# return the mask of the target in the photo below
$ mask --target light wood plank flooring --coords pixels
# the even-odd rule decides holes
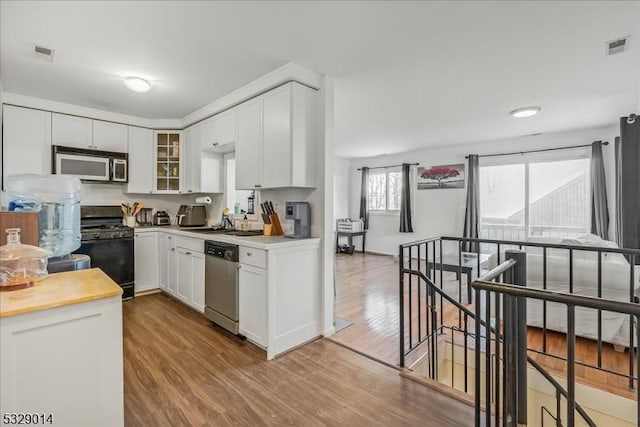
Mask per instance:
[[[124,303],[125,425],[130,426],[323,426],[467,426],[473,423],[472,408],[399,376],[398,371],[368,359],[327,340],[319,340],[267,363],[264,352],[214,327],[201,315],[163,294],[151,294]]]
[[[399,320],[398,263],[390,256],[357,253],[353,255],[341,254],[336,255],[336,292],[335,315],[353,321],[354,324],[333,335],[330,339],[390,365],[395,366],[399,364],[398,324]],[[590,368],[576,366],[576,373],[578,381],[630,398],[635,398],[634,393],[629,391],[627,379]],[[623,353],[615,352],[611,344],[603,344],[603,367],[619,372],[628,372],[629,357],[628,350]],[[597,342],[579,337],[576,344],[576,356],[578,360],[591,363],[596,362]],[[566,355],[566,335],[549,331],[547,337],[548,352],[558,355]],[[566,375],[566,362],[558,359],[529,352],[532,356],[552,372],[562,376]],[[542,330],[529,327],[528,336],[530,348],[542,349]],[[450,325],[457,324],[457,312],[450,306],[444,311],[444,323]],[[413,305],[415,338],[417,322],[417,306]],[[407,366],[411,365],[413,358],[409,357]],[[470,310],[474,310],[473,305],[467,305]],[[446,273],[453,279],[453,273]],[[423,306],[422,317],[426,314]],[[471,321],[468,328],[472,328]]]

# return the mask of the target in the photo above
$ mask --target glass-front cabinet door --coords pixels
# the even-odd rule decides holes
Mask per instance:
[[[179,192],[180,188],[180,178],[182,174],[181,165],[182,148],[181,141],[181,133],[178,131],[156,131],[156,138],[155,151],[156,169],[155,190],[159,192]]]

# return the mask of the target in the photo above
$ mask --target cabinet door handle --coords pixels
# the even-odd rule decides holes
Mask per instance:
[[[252,253],[251,252],[247,252],[247,256],[252,256]]]
[[[263,185],[257,184],[255,184],[255,188],[261,188],[262,186]]]
[[[169,241],[170,240],[173,238],[170,236],[167,237]]]
[[[186,255],[192,255],[192,253],[190,252],[185,252]]]
[[[213,145],[212,146],[216,147],[217,145],[218,147],[219,143],[215,142],[211,144]]]
[[[175,248],[172,248],[169,250],[174,251],[175,251]]]

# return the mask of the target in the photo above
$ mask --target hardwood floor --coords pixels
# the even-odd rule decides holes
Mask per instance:
[[[368,359],[327,340],[319,340],[287,354],[273,361],[266,362],[264,352],[215,327],[202,316],[163,294],[151,294],[124,303],[125,425],[130,426],[367,426],[467,426],[473,424],[473,413],[470,407],[399,376],[397,371]]]
[[[333,335],[330,339],[395,367],[399,363],[398,348],[399,297],[397,293],[398,273],[398,264],[389,256],[356,253],[352,255],[336,254],[336,287],[335,316],[352,321],[352,325]]]
[[[353,255],[340,254],[336,255],[336,292],[335,315],[354,322],[354,324],[333,335],[330,339],[393,366],[399,365],[398,325],[399,321],[398,264],[391,256],[385,256],[357,253]],[[634,398],[636,393],[629,391],[627,379],[616,375],[578,365],[576,371],[578,381],[625,397]],[[629,357],[628,349],[623,353],[615,352],[611,344],[603,344],[603,367],[618,372],[628,373]],[[576,343],[576,356],[578,361],[595,363],[597,355],[597,342],[579,337]],[[550,371],[561,376],[566,375],[566,362],[559,359],[530,352],[532,356]],[[547,342],[549,353],[562,356],[566,355],[566,339],[564,334],[548,331]],[[535,328],[528,328],[529,348],[542,349],[542,330]],[[457,324],[457,312],[450,306],[444,310],[444,323],[448,325]],[[414,318],[418,308],[414,305],[413,310]],[[474,310],[473,305],[467,305],[470,310]],[[412,361],[410,357],[407,362],[408,367]],[[446,273],[453,279],[453,273]],[[468,328],[472,328],[471,321]]]

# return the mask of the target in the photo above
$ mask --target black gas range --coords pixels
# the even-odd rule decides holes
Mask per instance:
[[[133,298],[135,289],[134,280],[134,229],[122,224],[122,214],[119,206],[81,206],[81,246],[75,253],[85,254],[91,257],[91,266],[100,268],[113,280],[123,288],[123,299]]]
[[[121,224],[117,225],[101,225],[81,226],[81,241],[102,240],[125,238],[131,238],[134,236],[134,232],[133,228]]]

